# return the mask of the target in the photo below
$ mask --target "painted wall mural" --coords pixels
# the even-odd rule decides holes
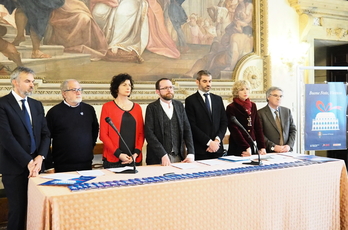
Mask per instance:
[[[60,82],[67,78],[75,78],[85,82],[109,82],[112,76],[125,71],[130,74],[138,81],[154,81],[161,77],[188,79],[193,77],[194,73],[201,69],[208,69],[216,79],[231,79],[233,71],[238,63],[244,56],[253,52],[254,48],[254,4],[252,0],[64,0],[0,0],[0,37],[0,46],[2,71],[4,75],[17,65],[24,65],[34,69],[45,82]]]

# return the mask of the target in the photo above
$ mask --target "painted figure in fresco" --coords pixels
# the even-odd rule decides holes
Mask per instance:
[[[7,32],[7,28],[4,26],[0,26],[0,52],[10,60],[11,60],[19,66],[23,66],[20,56],[20,55],[15,46],[2,38]]]
[[[193,13],[192,13],[189,18],[189,22],[185,23],[182,27],[185,35],[186,42],[189,44],[203,44],[205,39],[205,37],[200,27],[197,23],[198,18],[197,14]]]
[[[66,0],[63,6],[53,11],[49,22],[49,26],[45,37],[44,43],[50,45],[62,45],[65,47],[64,51],[66,52],[90,54],[92,60],[99,60],[104,57],[108,49],[108,45],[104,34],[96,23],[89,9],[84,2],[77,0]]]
[[[214,39],[215,38],[217,37],[217,33],[216,29],[212,24],[212,23],[211,19],[206,18],[205,20],[204,18],[203,27],[202,25],[204,36],[205,36],[205,40],[204,44],[208,44],[211,45]]]
[[[225,28],[225,33],[221,38],[220,42],[214,42],[211,46],[209,53],[205,55],[195,63],[192,67],[185,75],[189,77],[192,77],[194,73],[201,69],[206,69],[211,72],[213,76],[218,77],[220,76],[220,72],[223,70],[233,71],[237,63],[240,58],[249,53],[253,51],[253,39],[252,18],[253,9],[252,0],[239,0],[238,6],[236,8],[233,21]]]
[[[221,38],[225,32],[225,29],[233,20],[236,8],[238,4],[238,0],[225,0],[224,2],[220,1],[220,3],[216,6],[212,6],[206,9],[210,17],[215,24],[216,26],[217,37]]]
[[[168,7],[168,14],[174,28],[177,34],[177,46],[180,52],[183,53],[187,52],[189,48],[187,47],[185,36],[181,27],[184,23],[186,23],[188,18],[185,11],[182,6],[182,5],[185,0],[170,0],[170,3]]]
[[[175,43],[169,34],[167,27],[165,23],[165,15],[163,9],[159,3],[155,0],[147,0],[149,7],[147,15],[148,15],[149,29],[149,40],[146,49],[154,53],[165,56],[171,58],[180,58],[180,53]]]
[[[247,26],[242,28],[242,33],[235,33],[230,36],[230,39],[226,50],[220,52],[215,55],[210,64],[208,68],[211,72],[218,75],[222,70],[230,70],[232,71],[235,67],[236,63],[245,55],[253,51],[253,39],[252,28],[249,26]]]
[[[0,25],[0,52],[6,57],[10,60],[14,62],[18,66],[23,66],[20,56],[20,54],[14,45],[3,38],[7,33],[7,28],[5,25],[11,26],[15,26],[15,22],[14,17],[11,16],[8,12],[3,5],[0,5],[0,17],[1,23],[4,25]],[[9,74],[10,68],[6,66],[0,64],[0,74]]]
[[[170,36],[165,25],[164,14],[162,8],[156,0],[140,0],[120,0],[118,6],[112,7],[104,3],[100,3],[96,4],[92,11],[93,16],[104,33],[108,43],[108,49],[105,60],[117,61],[136,62],[141,63],[144,61],[141,56],[145,48],[154,53],[172,58],[176,58],[180,57],[180,53]]]
[[[141,56],[148,42],[149,33],[147,12],[148,8],[148,3],[144,0],[120,0],[118,6],[113,8],[103,3],[97,3],[93,9],[92,14],[97,23],[104,33],[108,43],[108,48],[107,55],[109,60],[118,61],[124,61],[128,62],[131,61],[140,63],[144,61]]]
[[[30,33],[30,37],[32,42],[32,53],[31,58],[50,58],[51,56],[40,51],[40,43],[46,31],[47,24],[52,11],[60,7],[64,4],[64,0],[52,0],[48,1],[44,0],[1,0],[0,4],[3,4],[10,14],[16,9],[15,14],[15,21],[17,29],[17,35],[12,43],[13,45],[18,46],[21,42],[25,41],[25,37],[24,32],[25,30]]]

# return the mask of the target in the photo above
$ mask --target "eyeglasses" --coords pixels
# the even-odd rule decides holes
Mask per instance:
[[[283,96],[284,95],[271,94],[271,96],[278,98],[282,98]]]
[[[158,89],[161,90],[169,90],[167,89],[171,90],[174,90],[174,86],[167,86],[169,87],[165,87]]]
[[[64,90],[64,92],[68,92],[69,91],[77,93],[78,92],[83,92],[83,89],[81,88],[72,88],[74,89],[70,89]]]

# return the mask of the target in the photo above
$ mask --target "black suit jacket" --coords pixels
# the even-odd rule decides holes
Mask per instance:
[[[164,127],[163,116],[165,113],[160,103],[160,98],[156,101],[151,103],[147,106],[145,118],[145,136],[147,143],[147,148],[146,163],[150,165],[151,164],[161,164],[161,158],[167,153],[163,147],[164,139],[164,129],[169,127]],[[172,103],[176,111],[179,124],[181,143],[181,145],[179,146],[181,158],[184,159],[186,158],[185,145],[187,149],[187,154],[194,154],[194,149],[191,130],[189,122],[183,105],[180,101],[172,100]]]
[[[191,127],[194,144],[195,152],[195,160],[209,159],[221,157],[224,151],[222,141],[225,135],[227,128],[227,119],[225,110],[222,99],[220,96],[210,93],[211,104],[212,110],[212,115],[208,110],[202,97],[198,91],[185,99],[185,108]],[[205,151],[208,147],[207,144],[210,139],[214,141],[217,136],[220,138],[221,142],[220,148],[216,153],[212,153]]]
[[[264,138],[266,145],[267,152],[272,152],[271,147],[275,145],[279,145],[280,138],[280,134],[277,127],[274,117],[271,110],[267,104],[265,107],[261,108],[258,112],[261,122],[263,128]],[[295,142],[296,134],[297,130],[292,117],[291,110],[285,107],[279,106],[279,114],[283,131],[284,145],[290,145],[290,151],[293,151],[293,147]]]
[[[44,109],[41,102],[28,97],[27,99],[29,104],[32,120],[33,131],[35,138],[37,148],[35,154],[30,155],[30,136],[25,124],[21,109],[12,93],[0,98],[0,173],[5,174],[20,174],[27,170],[27,165],[32,159],[38,155],[47,156],[47,149],[49,148],[50,140],[50,134],[46,124],[46,120],[44,116]]]

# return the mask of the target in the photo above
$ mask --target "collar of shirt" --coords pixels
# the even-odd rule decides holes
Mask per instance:
[[[278,115],[280,111],[279,109],[281,109],[279,107],[276,109],[273,108],[269,106],[270,109],[275,120],[276,117],[275,112],[276,111],[278,111]]]
[[[173,114],[173,105],[171,100],[169,103],[163,102],[160,98],[160,103],[164,111],[167,115],[169,119],[171,119]]]
[[[19,106],[22,110],[22,101],[21,100],[25,99],[26,100],[25,104],[27,105],[27,109],[28,107],[27,97],[23,98],[16,93],[16,92],[12,90],[12,93],[16,100],[19,105]]]
[[[30,107],[27,99],[29,98],[27,97],[23,98],[16,93],[16,92],[12,90],[12,93],[16,100],[18,104],[20,109],[22,110],[23,109],[22,106],[22,101],[20,101],[24,99],[26,100],[25,103],[26,109],[28,112],[30,118],[30,122],[32,120]]]
[[[203,101],[205,101],[205,97],[204,94],[207,93],[208,93],[208,97],[210,97],[210,92],[204,92],[200,90],[198,90],[199,93],[203,99]]]
[[[64,100],[64,104],[70,107],[75,108],[79,106],[81,104],[79,103],[75,106],[73,106],[69,104]]]

